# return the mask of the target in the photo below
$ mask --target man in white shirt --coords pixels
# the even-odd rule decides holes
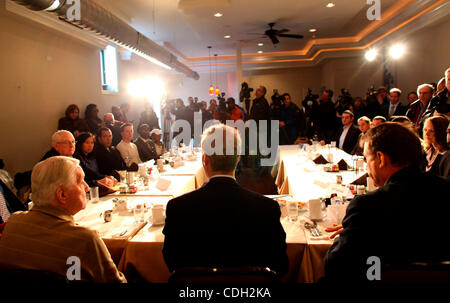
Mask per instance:
[[[133,163],[137,164],[142,163],[141,159],[140,159],[137,147],[132,141],[133,137],[133,126],[131,123],[127,123],[121,126],[121,133],[122,139],[116,148],[120,152],[121,156],[125,163],[127,167],[130,167]]]
[[[343,126],[338,132],[334,140],[338,142],[338,147],[343,150],[349,154],[351,153],[358,140],[358,137],[360,133],[359,129],[353,125],[354,115],[351,111],[347,110],[342,113],[342,122]]]

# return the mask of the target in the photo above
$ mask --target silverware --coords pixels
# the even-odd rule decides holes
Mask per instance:
[[[315,230],[313,225],[308,222],[304,222],[306,223],[304,224],[305,228],[309,230],[312,236],[315,237],[320,236],[316,233],[318,232]]]
[[[120,233],[119,236],[123,236],[127,233],[127,229],[126,229]]]

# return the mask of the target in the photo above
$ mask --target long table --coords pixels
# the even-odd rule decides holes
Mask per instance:
[[[163,225],[155,226],[151,224],[150,211],[146,213],[144,223],[135,224],[132,213],[124,214],[114,213],[112,222],[104,223],[100,213],[105,209],[111,208],[113,198],[128,198],[130,203],[162,204],[164,205],[172,198],[195,189],[208,180],[202,177],[205,171],[199,169],[198,163],[192,162],[184,166],[173,169],[168,168],[160,175],[164,178],[170,179],[175,186],[169,189],[164,193],[152,190],[135,195],[112,195],[102,198],[100,202],[88,205],[86,209],[78,214],[75,219],[79,223],[99,231],[120,271],[126,275],[137,274],[146,281],[156,283],[162,283],[167,282],[170,274],[165,264],[162,254],[164,239],[162,232]],[[287,252],[290,264],[288,273],[283,277],[282,281],[299,283],[304,282],[317,282],[323,275],[323,258],[333,241],[328,238],[325,228],[333,223],[325,219],[318,223],[318,227],[324,236],[319,238],[313,237],[304,227],[304,222],[308,220],[308,207],[301,209],[299,220],[291,222],[283,215],[281,222],[286,233]],[[320,166],[315,167],[309,163],[310,159],[299,157],[300,149],[296,146],[280,146],[278,152],[278,163],[274,169],[277,184],[280,194],[290,195],[285,199],[292,199],[305,202],[313,198],[324,197],[329,189],[323,185],[334,181],[336,173],[325,173]],[[349,183],[359,175],[352,172],[340,172],[343,177],[343,183]],[[334,156],[337,162],[341,157],[348,160],[349,155],[337,149]],[[320,182],[315,182],[318,177]]]

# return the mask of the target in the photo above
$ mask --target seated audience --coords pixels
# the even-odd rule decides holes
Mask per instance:
[[[147,124],[151,130],[155,129],[155,128],[159,129],[159,125],[158,118],[153,110],[152,105],[148,102],[146,102],[144,106],[145,106],[145,110],[141,113],[140,119],[139,126],[142,124]]]
[[[118,181],[113,177],[104,175],[100,173],[96,159],[94,156],[94,136],[90,133],[82,133],[77,137],[76,150],[74,154],[74,158],[76,158],[80,161],[80,165],[83,170],[85,174],[84,180],[90,187],[95,186],[102,185],[106,187],[111,187],[115,185]]]
[[[120,108],[119,117],[115,119],[123,123],[130,123],[133,121],[129,121],[126,116],[130,109],[130,105],[128,103],[124,103],[120,105]]]
[[[410,105],[410,107],[406,113],[406,115],[414,124],[417,130],[420,128],[420,124],[422,117],[426,110],[428,106],[428,104],[432,97],[433,91],[433,87],[429,84],[423,84],[418,86],[417,92],[419,97],[419,99]]]
[[[57,130],[52,136],[52,148],[42,157],[41,161],[42,161],[50,157],[57,156],[64,156],[71,157],[75,151],[75,139],[73,135],[69,131],[63,130]]]
[[[17,211],[27,210],[26,209],[25,205],[20,201],[12,190],[0,179],[0,216],[4,222],[7,222],[10,215]]]
[[[98,113],[99,111],[96,104],[90,104],[86,107],[85,114],[85,120],[88,126],[90,132],[94,134],[98,133],[98,131],[101,126],[102,120],[98,117]]]
[[[163,143],[161,142],[162,134],[161,130],[157,129],[153,129],[150,133],[150,136],[151,140],[155,146],[156,153],[157,157],[161,157],[163,154],[167,152],[166,148],[165,148]]]
[[[99,171],[101,174],[106,175],[117,176],[119,171],[128,169],[127,168],[121,156],[119,151],[112,144],[112,135],[111,130],[105,127],[100,129],[99,135],[97,136],[96,155]]]
[[[423,138],[425,145],[426,158],[425,171],[430,172],[434,174],[439,174],[439,166],[443,156],[448,150],[447,141],[447,130],[449,123],[447,119],[443,117],[439,116],[435,116],[427,119],[424,124],[423,133]]]
[[[122,139],[116,147],[120,154],[128,169],[138,164],[143,163],[139,156],[139,153],[136,145],[132,141],[134,133],[133,130],[133,125],[130,123],[124,123],[121,128],[121,133]]]
[[[140,159],[144,162],[154,159],[156,160],[158,158],[154,144],[150,138],[150,127],[146,124],[141,124],[138,128],[139,137],[134,141],[135,146],[136,145]]]
[[[414,103],[417,99],[418,101],[418,97],[417,92],[413,92],[415,91],[409,93],[407,99],[408,103],[407,108],[409,109],[412,103]]]
[[[72,104],[67,107],[67,108],[65,112],[65,117],[61,118],[58,123],[58,130],[65,130],[69,131],[76,137],[80,132],[84,132],[88,131],[88,125],[87,125],[85,120],[80,119],[79,114],[79,108],[76,104]]]
[[[351,153],[353,155],[363,156],[362,136],[369,130],[371,125],[371,121],[368,117],[364,116],[358,119],[358,123],[359,129],[361,132],[358,137],[358,141],[357,142]]]
[[[371,127],[375,127],[385,122],[386,122],[386,118],[383,116],[375,116],[372,121],[372,123]]]
[[[403,115],[405,114],[407,110],[406,106],[403,106],[400,101],[401,91],[401,90],[397,88],[394,88],[390,90],[389,95],[389,103],[382,106],[382,115],[387,119],[388,119],[393,116]]]
[[[0,263],[2,268],[23,269],[50,271],[65,277],[71,264],[68,265],[68,258],[74,256],[79,257],[81,269],[81,281],[98,282],[126,282],[124,276],[117,269],[106,246],[96,231],[75,224],[73,216],[86,207],[86,193],[89,189],[84,180],[84,173],[78,165],[79,161],[75,159],[66,157],[53,157],[35,165],[31,177],[34,207],[29,211],[17,212],[11,215],[5,228],[0,243]]]
[[[114,117],[115,120],[119,121],[119,117],[120,118],[122,114],[121,113],[120,106],[116,105],[113,105],[112,108],[112,113]]]
[[[275,201],[241,187],[235,180],[235,169],[240,158],[237,154],[241,144],[238,131],[222,124],[212,126],[204,131],[201,144],[203,152],[202,158],[205,171],[210,180],[202,187],[194,191],[168,201],[166,213],[167,217],[163,231],[165,238],[163,249],[163,256],[170,271],[184,267],[206,266],[210,267],[263,266],[271,268],[281,276],[288,270],[288,262],[285,239],[286,235],[280,222],[280,207]],[[215,132],[223,132],[223,142],[216,142],[215,137]],[[213,153],[212,149],[219,151],[221,155]],[[233,150],[232,154],[225,153]]]
[[[360,130],[353,125],[354,117],[353,113],[349,110],[345,110],[342,115],[342,127],[338,131],[333,140],[336,141],[336,146],[343,150],[347,153],[350,154],[357,143],[360,132]]]
[[[445,197],[450,197],[450,183],[439,177],[421,172],[420,167],[423,155],[421,143],[417,135],[397,123],[388,122],[367,131],[364,144],[364,154],[367,160],[367,170],[375,185],[381,188],[373,192],[355,197],[349,204],[342,224],[343,229],[332,245],[324,259],[325,274],[328,279],[339,281],[353,280],[366,281],[369,268],[368,257],[375,256],[379,258],[383,270],[386,265],[399,266],[415,262],[429,262],[447,260],[450,254],[449,241],[441,241],[447,237],[447,217],[450,210],[450,205]],[[411,218],[419,218],[422,226],[433,226],[433,233],[426,228],[418,228],[411,232],[403,232],[406,226],[411,226]],[[417,245],[417,239],[426,239],[426,245]],[[383,280],[383,272],[380,279]]]
[[[121,127],[123,123],[119,121],[116,121],[113,114],[111,113],[107,113],[105,114],[104,115],[104,126],[110,129],[113,136],[112,139],[112,145],[115,146],[121,141]]]

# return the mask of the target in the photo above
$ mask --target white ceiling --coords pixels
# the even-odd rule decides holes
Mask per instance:
[[[254,54],[261,49],[265,53],[302,50],[313,39],[350,37],[358,34],[371,23],[366,16],[366,11],[370,6],[366,4],[366,0],[126,0],[96,0],[102,5],[152,40],[164,46],[181,60],[188,59],[186,65],[197,57],[208,57],[208,51],[207,46],[212,46],[211,54],[216,54],[220,56],[236,54],[236,42],[241,41],[243,55],[248,54]],[[290,34],[298,34],[305,35],[305,39],[280,38],[280,43],[274,46],[268,38],[261,35],[268,27],[268,22],[276,22],[276,29],[288,28]],[[381,0],[381,8],[382,14],[402,3],[415,4],[410,0]],[[325,7],[328,2],[333,2],[337,5],[332,8]],[[220,19],[213,16],[218,12],[224,14]],[[309,28],[316,28],[317,32],[313,34],[309,32]],[[224,35],[231,35],[232,39],[224,39]],[[429,4],[439,1],[420,1]],[[257,46],[258,41],[265,44],[261,47]]]

